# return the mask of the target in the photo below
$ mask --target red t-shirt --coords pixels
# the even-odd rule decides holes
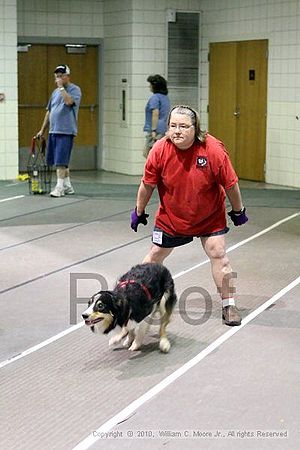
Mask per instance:
[[[172,235],[197,236],[222,230],[226,227],[225,192],[237,183],[238,179],[223,143],[207,133],[206,143],[195,142],[192,147],[187,150],[180,150],[169,140],[164,138],[156,142],[149,154],[145,166],[144,174],[142,179],[145,184],[156,185],[160,199],[160,206],[156,214],[155,223],[159,228]]]

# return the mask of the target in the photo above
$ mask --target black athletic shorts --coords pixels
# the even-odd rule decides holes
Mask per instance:
[[[167,233],[161,229],[155,226],[153,231],[152,238],[152,242],[156,245],[160,247],[167,248],[172,248],[184,245],[189,243],[193,241],[194,237],[207,237],[221,235],[225,234],[229,231],[229,227],[225,227],[225,228],[216,232],[206,234],[199,236],[184,236],[180,235],[174,236]]]

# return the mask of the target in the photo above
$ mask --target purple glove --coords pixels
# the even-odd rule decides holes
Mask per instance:
[[[149,214],[147,214],[144,212],[140,215],[138,215],[135,207],[135,210],[131,212],[131,227],[136,233],[139,224],[147,225],[147,219],[149,216]]]
[[[235,211],[231,210],[228,214],[230,217],[235,226],[239,226],[244,224],[248,221],[248,217],[246,215],[246,209],[245,207],[240,211]]]

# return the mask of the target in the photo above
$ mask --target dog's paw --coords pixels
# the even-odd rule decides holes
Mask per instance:
[[[121,342],[123,336],[121,335],[117,335],[113,336],[113,337],[109,339],[109,346],[112,346],[119,343],[120,342]]]
[[[169,341],[166,337],[164,337],[160,339],[159,345],[160,351],[164,353],[168,353],[171,347],[171,345]]]
[[[135,337],[130,334],[128,334],[123,343],[123,346],[126,347],[130,347],[134,339],[134,338]]]
[[[141,344],[139,343],[135,340],[134,340],[132,344],[129,348],[130,351],[135,351],[139,350]]]

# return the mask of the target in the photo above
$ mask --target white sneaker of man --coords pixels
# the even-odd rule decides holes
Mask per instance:
[[[64,194],[67,195],[73,195],[75,192],[72,186],[73,185],[64,185]]]
[[[53,197],[61,197],[65,195],[65,193],[64,188],[60,188],[60,187],[56,185],[54,189],[53,190],[52,192],[51,190],[50,196]]]

